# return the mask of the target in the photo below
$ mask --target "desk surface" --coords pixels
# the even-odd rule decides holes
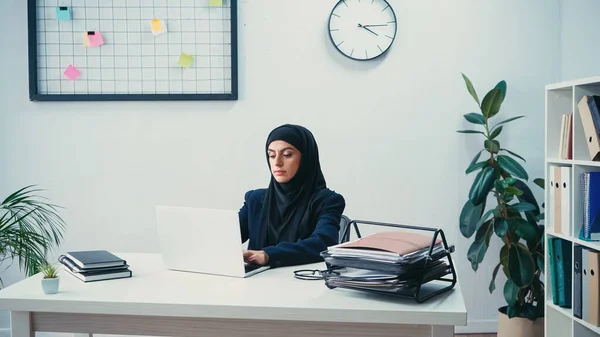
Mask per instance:
[[[61,280],[58,294],[44,295],[41,285],[41,273],[0,290],[0,310],[48,312],[70,312],[106,314],[172,316],[195,317],[343,322],[450,325],[466,325],[467,313],[459,282],[452,290],[420,304],[407,299],[391,298],[363,292],[344,289],[328,289],[322,281],[297,280],[293,276],[293,270],[304,268],[324,269],[325,263],[302,266],[275,268],[244,279],[164,270],[161,257],[157,254],[116,254],[127,260],[133,273],[132,278],[85,283],[65,272],[60,273]]]

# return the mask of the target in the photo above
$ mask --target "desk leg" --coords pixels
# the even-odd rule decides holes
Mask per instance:
[[[447,326],[443,325],[439,326],[434,325],[433,327],[432,325],[432,331],[431,336],[434,337],[453,337],[454,335],[454,326]]]
[[[31,322],[30,312],[16,311],[11,311],[11,323],[12,337],[35,337],[35,333],[32,329]]]

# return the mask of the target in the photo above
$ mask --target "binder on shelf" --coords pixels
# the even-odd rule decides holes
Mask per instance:
[[[582,206],[582,222],[579,235],[579,239],[587,241],[597,241],[600,237],[596,234],[600,234],[600,172],[582,172],[580,178]]]
[[[548,257],[548,261],[550,269],[550,273],[551,287],[553,304],[558,305],[558,290],[556,265],[556,260],[554,249],[554,241],[558,239],[549,236],[547,245]]]
[[[321,253],[328,269],[321,273],[325,284],[329,289],[344,288],[371,293],[382,294],[400,298],[409,298],[421,303],[438,295],[453,289],[457,281],[456,273],[451,254],[454,250],[454,246],[449,246],[443,230],[436,228],[360,220],[352,220],[346,228],[342,237],[348,237],[350,227],[354,227],[359,243],[353,242],[335,246]],[[412,239],[394,246],[386,244],[387,248],[367,247],[360,247],[361,235],[357,224],[373,225],[405,229],[399,233],[404,233]],[[402,241],[401,234],[388,232],[391,240]],[[374,234],[371,238],[381,242],[381,235]],[[346,250],[341,252],[334,250],[345,247],[351,251]],[[398,252],[406,252],[410,245],[409,254],[398,254]],[[378,245],[372,239],[367,245]]]
[[[588,319],[588,323],[589,323],[595,326],[600,326],[600,275],[598,274],[600,270],[600,256],[598,251],[588,250],[587,254],[588,254],[589,282],[588,285],[589,286]]]
[[[582,319],[587,322],[589,321],[589,299],[590,295],[589,290],[589,258],[588,249],[584,247],[582,253]]]
[[[586,138],[586,142],[591,160],[594,161],[600,160],[600,142],[596,128],[594,124],[592,113],[590,110],[588,103],[590,96],[586,95],[577,104],[579,113],[580,115],[584,133]]]
[[[572,258],[571,242],[563,239],[556,238],[554,241],[554,249],[556,268],[556,284],[558,295],[558,306],[567,308],[571,308],[572,304],[571,288],[572,280],[572,268],[571,264]]]
[[[564,166],[560,168],[561,172],[560,177],[561,177],[560,184],[559,188],[561,189],[560,196],[561,194],[561,216],[560,225],[561,233],[565,235],[570,235],[571,213],[571,174],[572,168],[569,166]]]
[[[576,245],[574,248],[574,283],[573,306],[573,315],[578,318],[582,319],[582,268],[582,254],[584,251],[582,246]]]
[[[553,225],[555,233],[562,233],[562,188],[561,184],[562,180],[562,168],[559,166],[553,166],[554,180],[554,202],[553,206],[554,208],[553,213],[554,211],[553,218],[554,222]]]
[[[550,188],[548,190],[549,196],[548,201],[548,205],[546,205],[545,223],[547,224],[547,228],[553,226],[554,214],[554,200],[555,190],[554,169],[555,165],[550,165],[548,171],[548,179]]]

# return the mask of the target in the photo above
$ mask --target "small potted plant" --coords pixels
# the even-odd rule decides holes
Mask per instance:
[[[57,269],[57,267],[48,263],[46,263],[41,266],[41,271],[43,275],[42,283],[42,287],[45,294],[56,294],[58,291],[59,283],[59,279]]]

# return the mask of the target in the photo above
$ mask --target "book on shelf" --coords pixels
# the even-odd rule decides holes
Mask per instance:
[[[582,172],[580,176],[581,202],[582,222],[579,234],[579,239],[587,241],[596,241],[600,239],[600,172]]]
[[[80,251],[70,252],[59,256],[58,260],[64,267],[65,271],[85,282],[97,281],[132,277],[132,273],[126,261],[107,251],[103,250],[92,250],[88,251]]]
[[[561,129],[561,133],[559,145],[559,157],[562,159],[572,159],[572,150],[573,146],[572,141],[572,134],[573,114],[572,113],[568,114],[563,114],[562,116]]]

